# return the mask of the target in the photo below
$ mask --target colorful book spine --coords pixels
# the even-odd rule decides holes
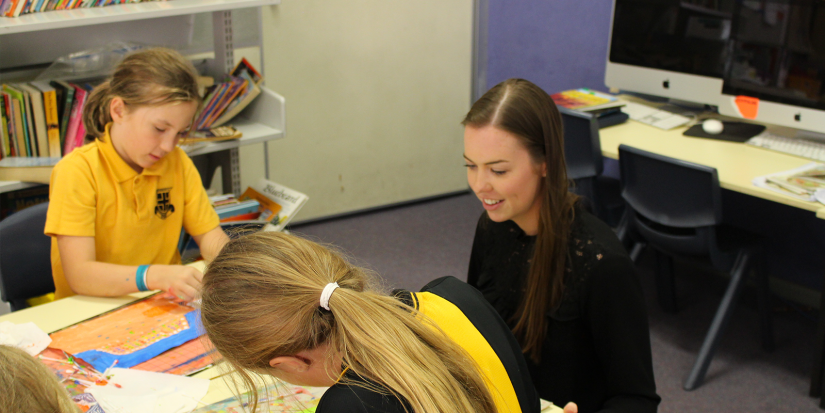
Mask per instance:
[[[217,104],[215,108],[207,118],[204,124],[204,128],[210,127],[214,122],[226,109],[232,102],[244,89],[247,83],[242,79],[233,77],[231,83],[229,83],[229,89],[227,92]]]
[[[31,85],[41,92],[43,101],[48,147],[48,156],[53,157],[60,157],[62,153],[60,143],[60,134],[58,116],[58,111],[56,93],[56,89],[52,87],[46,82],[32,82]]]
[[[7,118],[7,123],[9,139],[9,151],[8,149],[9,156],[17,156],[17,148],[16,127],[12,103],[10,95],[7,92],[3,91],[2,96],[3,100],[3,104]]]
[[[66,136],[67,134],[71,111],[73,106],[75,90],[71,85],[63,81],[56,80],[49,83],[54,87],[59,88],[63,91],[63,96],[62,109],[59,115],[60,117],[60,148],[64,148]],[[63,155],[65,155],[64,151]]]
[[[16,156],[31,156],[29,151],[28,130],[25,108],[25,102],[23,92],[19,90],[11,85],[4,85],[4,92],[8,93],[11,99],[12,109],[14,114],[17,145],[18,152]]]
[[[33,156],[48,157],[48,133],[45,110],[42,93],[39,89],[30,85],[21,82],[18,87],[25,92],[29,99],[30,105],[31,118],[33,127],[31,129],[35,132],[32,134],[33,140],[33,147],[36,147],[36,151],[33,151]]]
[[[228,86],[225,82],[220,84],[216,85],[209,95],[199,116],[194,124],[196,129],[200,130],[204,128],[203,125],[205,120],[214,109],[217,103],[226,91]]]
[[[22,103],[24,116],[24,127],[26,135],[27,156],[32,157],[37,157],[37,138],[33,119],[33,115],[30,96],[28,92],[22,89],[23,100]]]
[[[1,104],[0,106],[0,158],[4,158],[10,156],[9,152],[8,141],[9,137],[7,128],[8,124],[6,118],[6,113]]]
[[[17,156],[28,156],[26,149],[26,135],[25,135],[23,118],[21,108],[21,101],[12,97],[12,106],[14,115],[15,127],[17,146]]]
[[[80,124],[82,123],[82,110],[85,103],[86,93],[85,89],[82,88],[73,84],[69,84],[75,89],[75,97],[71,112],[64,145],[63,155],[65,156],[69,154],[72,150],[76,148],[76,138]]]

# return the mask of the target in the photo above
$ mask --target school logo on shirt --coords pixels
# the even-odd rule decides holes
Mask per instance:
[[[157,189],[157,204],[155,208],[155,214],[161,218],[165,220],[168,216],[175,212],[175,207],[170,202],[170,194],[171,188]]]

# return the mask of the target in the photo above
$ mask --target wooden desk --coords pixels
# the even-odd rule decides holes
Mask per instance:
[[[667,131],[634,121],[630,120],[622,124],[605,128],[600,130],[601,147],[603,156],[618,160],[618,146],[624,144],[655,153],[716,168],[718,172],[721,187],[734,191],[813,212],[820,218],[825,219],[825,206],[816,202],[807,202],[766,189],[754,186],[752,181],[755,177],[792,169],[812,162],[811,160],[739,143],[685,136],[681,134],[688,128],[682,127]]]

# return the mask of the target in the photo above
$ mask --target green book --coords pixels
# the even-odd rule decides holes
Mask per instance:
[[[28,135],[29,135],[26,117],[26,112],[24,95],[21,91],[10,85],[3,85],[4,92],[8,93],[14,106],[14,110],[19,112],[15,116],[19,123],[18,128],[19,136],[17,137],[18,143],[17,147],[18,151],[17,156],[31,156],[31,152]]]

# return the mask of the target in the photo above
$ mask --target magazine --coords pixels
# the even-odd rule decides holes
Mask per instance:
[[[252,199],[260,202],[260,209],[261,213],[258,220],[269,221],[264,230],[282,231],[293,218],[308,199],[307,195],[277,183],[261,178],[256,184],[250,187],[243,193],[239,199],[241,201]]]
[[[575,110],[586,112],[618,107],[625,105],[625,102],[621,101],[615,96],[585,88],[578,88],[580,89],[567,90],[550,95],[556,105]]]
[[[815,163],[805,164],[801,167],[786,171],[754,178],[753,183],[756,186],[772,190],[790,196],[807,201],[816,201],[815,194],[818,190],[825,189],[825,164]]]

